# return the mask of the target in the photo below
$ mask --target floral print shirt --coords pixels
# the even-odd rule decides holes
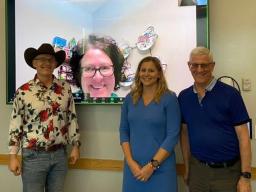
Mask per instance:
[[[59,80],[54,77],[52,85],[48,88],[43,85],[35,75],[35,78],[22,86],[16,91],[16,96],[13,105],[13,109],[11,117],[9,132],[9,148],[10,154],[17,154],[20,148],[20,147],[25,148],[49,147],[56,144],[71,144],[75,145],[79,143],[79,138],[80,136],[77,121],[74,102],[69,84],[63,80]]]

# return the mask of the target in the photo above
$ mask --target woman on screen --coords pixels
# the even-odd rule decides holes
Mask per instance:
[[[179,106],[176,95],[172,91],[168,90],[166,81],[164,77],[160,61],[155,57],[148,56],[141,60],[138,66],[135,76],[135,82],[130,93],[126,97],[122,109],[120,127],[120,142],[124,153],[125,161],[123,180],[123,192],[140,192],[144,191],[149,192],[177,192],[177,183],[176,166],[174,148],[177,142],[180,128],[180,113]]]
[[[90,97],[98,98],[99,97],[115,97],[114,91],[119,88],[119,84],[121,77],[121,70],[124,62],[124,58],[118,47],[113,39],[109,37],[98,37],[94,35],[90,35],[88,40],[81,40],[75,48],[72,54],[70,64],[74,73],[74,75],[78,83],[81,87],[84,93]]]

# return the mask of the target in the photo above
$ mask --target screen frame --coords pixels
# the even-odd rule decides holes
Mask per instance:
[[[16,64],[15,60],[16,56],[15,49],[15,0],[5,0],[5,7],[6,13],[5,11],[6,25],[6,104],[12,104],[16,90],[15,81],[16,83]],[[196,5],[196,16],[197,42],[197,46],[204,46],[209,48],[209,10],[209,4],[207,0],[207,5]],[[106,105],[113,104],[122,104],[124,99],[124,98],[120,97],[118,98],[103,98],[91,99],[90,102],[82,103],[78,101],[76,104],[108,104]]]

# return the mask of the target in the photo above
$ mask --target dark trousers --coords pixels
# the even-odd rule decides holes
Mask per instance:
[[[208,166],[201,164],[198,160],[193,157],[191,157],[190,162],[189,184],[189,192],[236,192],[237,186],[238,181],[240,177],[241,164],[240,160],[233,165],[234,166],[223,168],[212,168]]]

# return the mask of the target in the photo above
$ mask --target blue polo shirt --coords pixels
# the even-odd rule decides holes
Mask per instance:
[[[178,99],[179,99],[182,116],[182,122],[187,124],[189,137],[191,154],[197,159],[209,162],[220,162],[233,159],[239,156],[239,143],[234,126],[243,124],[249,121],[249,117],[243,100],[239,92],[234,88],[224,83],[218,81],[212,85],[211,89],[206,91],[205,96],[201,99],[199,99],[197,93],[193,91],[193,86],[190,87],[182,91],[179,95]]]

